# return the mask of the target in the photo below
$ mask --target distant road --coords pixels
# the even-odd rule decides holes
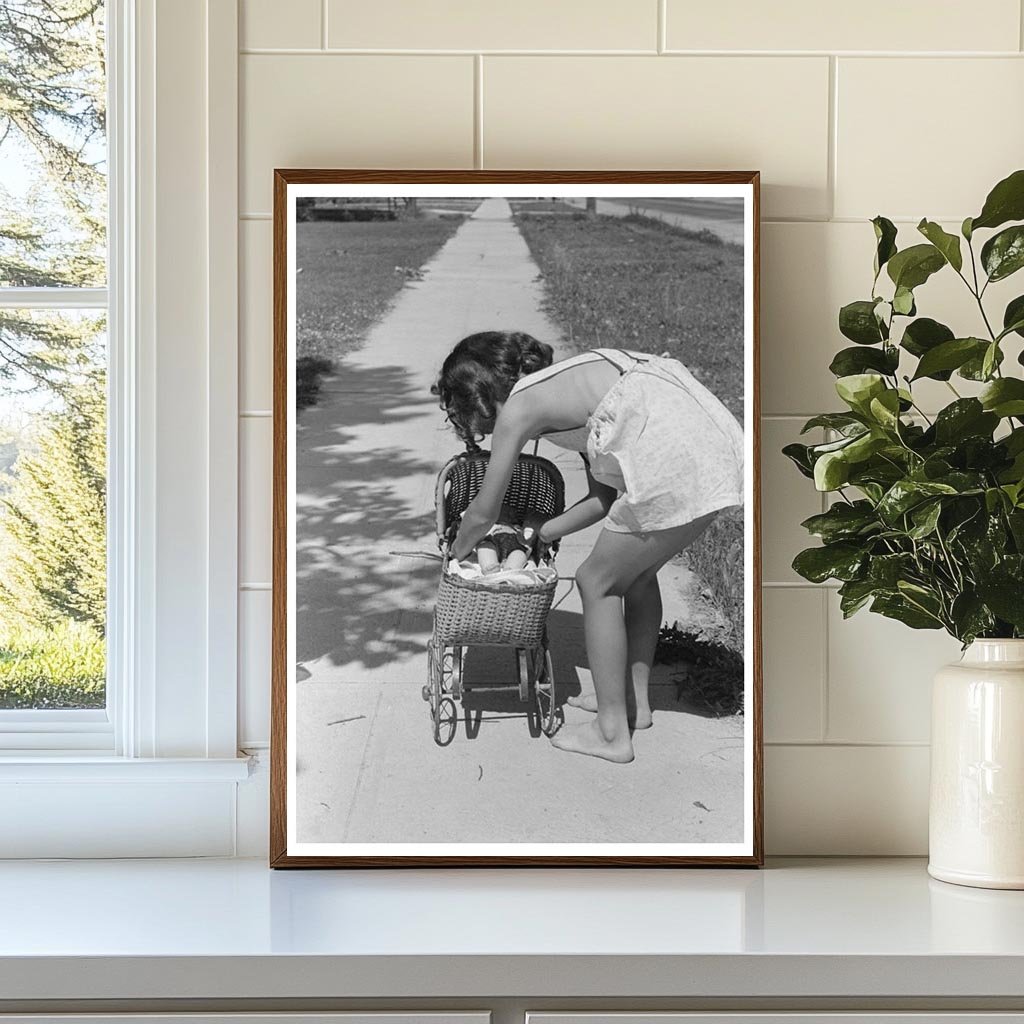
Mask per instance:
[[[597,205],[598,213],[614,216],[626,216],[633,210],[639,210],[646,214],[660,218],[673,225],[692,231],[709,230],[727,243],[742,245],[744,226],[742,199],[729,197],[681,198],[629,198],[599,199]],[[585,205],[585,199],[573,197],[565,201],[581,207]]]

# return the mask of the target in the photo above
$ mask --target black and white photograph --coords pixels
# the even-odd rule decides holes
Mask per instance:
[[[588,179],[475,181],[470,174],[373,181],[371,172],[278,172],[276,220],[275,761],[277,859],[285,866],[315,859],[339,863],[760,862],[760,702],[756,516],[756,174],[593,176]]]

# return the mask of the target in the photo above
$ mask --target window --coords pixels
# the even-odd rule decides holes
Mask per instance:
[[[107,562],[108,216],[106,4],[101,0],[1,0],[0,5],[0,221],[0,734],[22,738],[13,746],[39,746],[39,735],[50,735],[47,745],[103,748],[112,745],[107,684]]]

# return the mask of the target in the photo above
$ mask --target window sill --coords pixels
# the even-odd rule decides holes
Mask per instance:
[[[0,756],[0,782],[132,782],[240,782],[249,777],[251,759],[247,757],[225,758],[130,758],[107,755],[85,755],[80,750],[64,753],[15,753]]]

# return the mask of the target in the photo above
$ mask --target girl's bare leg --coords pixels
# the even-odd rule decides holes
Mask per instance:
[[[627,638],[627,658],[631,685],[626,689],[628,724],[634,731],[649,728],[653,722],[649,699],[649,679],[662,618],[662,603],[656,567],[641,573],[624,595],[624,615]],[[568,698],[567,704],[592,712],[598,711],[596,693],[589,692]]]
[[[597,701],[597,713],[594,721],[578,727],[563,727],[551,741],[557,748],[626,763],[633,759],[626,698],[628,643],[622,600],[637,579],[648,570],[655,569],[698,537],[712,517],[708,517],[680,527],[640,535],[602,530],[591,554],[578,569],[576,577],[583,603],[585,640]]]
[[[628,590],[624,598],[625,620],[628,643],[628,659],[633,698],[633,711],[632,726],[636,731],[651,727],[653,721],[649,698],[649,681],[662,618],[662,603],[656,570],[643,573]]]

